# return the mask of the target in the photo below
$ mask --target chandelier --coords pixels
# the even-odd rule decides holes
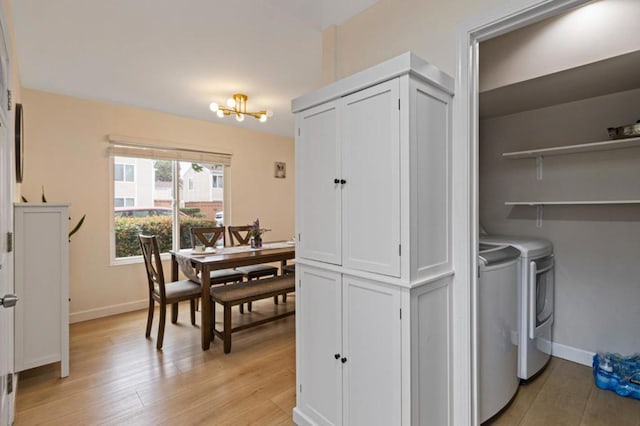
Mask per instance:
[[[218,117],[222,118],[229,115],[235,115],[237,121],[242,122],[247,114],[257,119],[261,122],[266,122],[268,117],[272,117],[272,112],[267,110],[263,110],[255,112],[246,111],[246,106],[248,97],[244,94],[234,94],[233,97],[228,99],[226,103],[227,106],[221,106],[214,102],[210,104],[210,110],[216,113]]]

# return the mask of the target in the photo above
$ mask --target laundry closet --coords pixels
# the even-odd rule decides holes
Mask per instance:
[[[640,335],[636,326],[640,323],[640,137],[611,141],[607,129],[633,124],[640,119],[640,31],[631,18],[640,14],[640,3],[634,0],[602,0],[482,43],[480,47],[479,208],[479,221],[489,234],[536,237],[552,241],[555,260],[554,318],[551,349],[554,356],[589,365],[594,352],[603,351],[629,354],[640,352]]]

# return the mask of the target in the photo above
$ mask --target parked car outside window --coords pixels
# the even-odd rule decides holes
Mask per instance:
[[[216,212],[215,217],[217,227],[218,226],[223,226],[224,222],[223,217],[223,213],[221,210],[220,212]]]

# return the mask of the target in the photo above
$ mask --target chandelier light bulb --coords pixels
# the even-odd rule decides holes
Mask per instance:
[[[219,118],[223,118],[226,116],[234,116],[238,122],[243,122],[247,114],[263,123],[273,116],[273,112],[270,110],[261,109],[263,110],[253,111],[247,109],[247,95],[240,93],[236,93],[226,101],[226,106],[212,102],[209,106],[210,110],[216,114]]]

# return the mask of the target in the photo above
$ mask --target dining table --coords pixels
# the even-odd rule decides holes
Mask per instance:
[[[239,246],[208,249],[204,252],[197,252],[192,249],[184,249],[171,251],[171,265],[172,281],[177,281],[181,270],[188,278],[201,283],[201,343],[203,351],[209,349],[213,333],[212,314],[213,307],[210,295],[210,286],[207,280],[199,277],[209,277],[211,271],[265,263],[279,262],[285,266],[287,261],[295,258],[295,243],[291,241],[265,243],[259,248],[253,248],[249,246]],[[192,273],[191,268],[183,266],[192,266],[197,273]]]

